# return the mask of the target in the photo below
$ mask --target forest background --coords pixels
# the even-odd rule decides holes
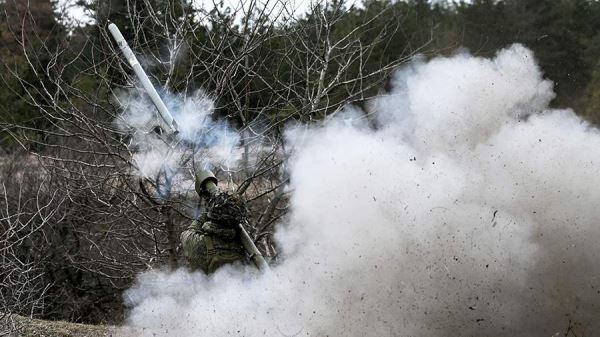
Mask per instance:
[[[555,83],[554,107],[572,109],[593,124],[600,124],[600,2],[591,0],[542,0],[406,1],[368,0],[355,7],[339,1],[311,5],[307,13],[292,13],[285,3],[248,1],[241,8],[229,8],[220,2],[212,9],[199,8],[189,1],[135,0],[130,1],[100,0],[79,3],[93,20],[83,25],[77,24],[63,5],[51,0],[0,0],[0,306],[0,315],[15,314],[85,323],[120,323],[124,317],[122,291],[130,286],[138,273],[149,268],[182,266],[177,236],[194,216],[187,196],[169,190],[169,178],[165,173],[140,178],[130,170],[132,152],[128,130],[116,127],[114,121],[124,108],[115,98],[137,82],[106,31],[108,21],[117,23],[162,94],[192,98],[199,89],[215,100],[214,116],[240,134],[241,159],[238,168],[214,167],[227,186],[245,195],[253,215],[249,230],[271,263],[278,263],[277,248],[272,236],[275,227],[287,212],[284,127],[292,123],[314,124],[333,116],[350,102],[364,109],[365,118],[369,118],[368,100],[385,93],[390,73],[416,56],[425,59],[464,51],[487,57],[516,42],[532,49],[546,77]]]

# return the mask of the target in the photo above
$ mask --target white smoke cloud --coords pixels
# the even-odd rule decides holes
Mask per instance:
[[[570,321],[579,335],[591,335],[600,329],[600,268],[597,262],[600,255],[599,233],[600,171],[600,133],[569,110],[548,110],[548,103],[554,96],[551,83],[543,78],[530,50],[517,45],[499,52],[495,59],[483,59],[464,54],[417,63],[396,72],[390,94],[371,103],[378,127],[374,129],[351,107],[344,115],[320,127],[289,130],[287,143],[295,148],[290,167],[292,196],[290,220],[280,226],[277,235],[284,262],[267,275],[256,276],[247,270],[224,268],[210,277],[180,270],[173,273],[153,271],[143,274],[125,296],[132,308],[127,322],[130,326],[148,328],[137,332],[141,335],[178,336],[549,336],[564,336]]]
[[[190,170],[196,168],[210,168],[214,166],[222,166],[228,168],[235,166],[240,157],[240,153],[237,148],[239,143],[240,137],[228,124],[213,117],[214,101],[203,92],[198,91],[188,98],[166,93],[162,97],[178,124],[179,132],[176,136],[165,133],[161,134],[156,132],[156,126],[165,126],[157,115],[156,109],[148,98],[134,91],[130,91],[121,95],[118,99],[124,110],[115,122],[118,127],[131,132],[130,148],[132,155],[134,173],[142,177],[154,179],[159,176],[167,176],[170,181],[169,188],[175,190],[188,188],[193,185]]]

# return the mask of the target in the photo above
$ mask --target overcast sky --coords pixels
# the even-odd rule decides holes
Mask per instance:
[[[69,22],[74,24],[78,23],[83,24],[90,22],[91,20],[90,16],[85,13],[82,7],[76,5],[77,0],[59,0],[59,6],[67,10]],[[269,0],[268,2],[269,6],[277,6],[273,12],[278,13],[282,3],[286,4],[288,9],[293,10],[296,15],[304,14],[310,6],[311,2],[315,2],[315,0],[286,0],[282,1],[278,0]],[[250,0],[224,0],[225,5],[229,6],[234,10],[240,10],[243,5],[246,9],[250,3]],[[194,0],[195,5],[208,9],[212,9],[214,2],[220,1],[218,0]],[[347,4],[360,4],[362,0],[349,0]],[[264,0],[259,2],[265,4]]]

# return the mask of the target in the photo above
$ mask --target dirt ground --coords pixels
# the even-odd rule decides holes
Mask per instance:
[[[35,319],[31,319],[18,316],[13,316],[9,318],[3,318],[4,322],[1,323],[0,336],[15,337],[96,337],[115,336],[114,332],[115,328],[110,326],[96,325],[89,325],[72,323],[61,321],[48,321]],[[7,335],[2,333],[9,331]]]

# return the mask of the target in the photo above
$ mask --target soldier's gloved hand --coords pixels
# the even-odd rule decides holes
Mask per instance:
[[[206,233],[218,236],[226,240],[233,240],[235,237],[237,233],[235,229],[231,228],[225,228],[214,223],[210,221],[206,221],[202,226],[202,230]]]

